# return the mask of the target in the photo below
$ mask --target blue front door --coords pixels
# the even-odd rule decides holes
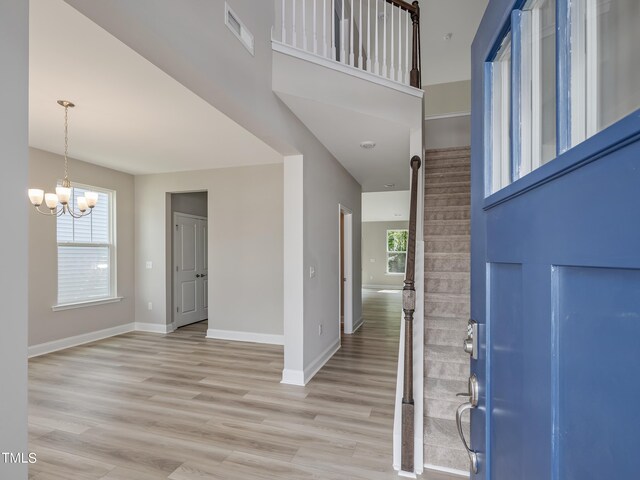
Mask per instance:
[[[478,471],[473,478],[500,480],[622,480],[640,478],[640,456],[636,448],[640,427],[640,410],[636,404],[640,394],[640,137],[640,5],[637,0],[541,0],[535,1],[491,0],[473,45],[472,178],[472,318],[479,323],[479,355],[471,364],[479,385],[479,403],[471,412],[471,448],[478,452]]]

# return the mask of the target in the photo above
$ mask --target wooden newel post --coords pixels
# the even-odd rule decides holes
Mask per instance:
[[[420,28],[419,24],[420,16],[420,9],[418,1],[413,1],[414,10],[411,12],[412,28],[412,67],[410,73],[410,85],[417,88],[421,88],[420,58]]]
[[[402,441],[401,470],[408,472],[414,472],[414,427],[415,417],[414,413],[413,358],[413,322],[416,302],[415,285],[415,261],[417,218],[417,208],[418,172],[422,162],[417,155],[411,158],[411,192],[408,242],[407,247],[406,270],[403,292],[404,332],[404,364],[402,410]]]

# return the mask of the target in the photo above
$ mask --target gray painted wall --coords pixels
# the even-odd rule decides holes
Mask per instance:
[[[171,197],[171,209],[172,213],[178,212],[197,216],[206,217],[208,216],[208,205],[207,192],[194,192],[190,193],[183,193],[173,194]]]
[[[364,222],[362,225],[362,266],[363,286],[389,286],[401,288],[403,285],[404,275],[392,274],[386,274],[386,231],[389,229],[407,229],[409,223],[405,221],[395,222],[387,221],[389,222]]]
[[[360,187],[331,154],[277,97],[272,90],[272,68],[271,29],[274,24],[274,1],[234,0],[231,6],[255,38],[255,56],[251,55],[224,24],[224,1],[190,2],[187,9],[182,2],[152,0],[96,2],[92,0],[66,0],[70,4],[283,155],[304,155],[303,187],[305,228],[303,234],[305,271],[312,262],[321,268],[316,279],[304,278],[304,318],[297,316],[290,321],[304,322],[304,329],[291,329],[304,335],[284,340],[286,344],[304,344],[304,354],[298,349],[285,349],[285,367],[298,370],[301,364],[308,364],[316,352],[322,352],[339,338],[337,328],[318,337],[317,324],[331,322],[338,305],[333,267],[325,267],[337,263],[337,225],[335,221],[338,202],[342,201],[354,209],[355,225],[360,221]],[[152,314],[146,311],[146,296],[158,299],[158,291],[149,291],[146,286],[140,292],[136,315],[159,323],[166,316],[155,307]],[[360,265],[354,268],[354,292],[360,290]],[[360,315],[359,299],[355,301],[354,316],[357,321]],[[360,259],[358,239],[354,254],[359,264]],[[287,295],[286,301],[297,302],[293,295]],[[287,262],[297,262],[296,258],[286,258]],[[150,276],[149,272],[135,270],[141,274]],[[356,226],[355,234],[359,240],[359,230]],[[284,218],[295,218],[285,213]],[[254,275],[254,269],[245,273]],[[293,208],[288,203],[284,208]]]
[[[269,165],[152,175],[135,176],[136,219],[135,237],[136,322],[166,324],[173,309],[171,290],[171,265],[165,260],[171,257],[171,193],[201,191],[208,191],[209,305],[209,328],[213,329],[281,335],[283,329],[283,165]],[[152,261],[153,269],[146,269],[146,261]],[[148,302],[152,302],[152,310],[148,309]]]
[[[470,115],[465,115],[461,116],[435,119],[429,119],[425,121],[425,149],[436,149],[469,146],[471,134]]]
[[[44,217],[32,210],[28,214],[29,224],[29,345],[35,345],[134,322],[134,176],[77,160],[69,159],[70,180],[83,184],[116,190],[116,219],[117,295],[124,297],[121,302],[53,312],[51,307],[57,303],[57,252],[55,219]],[[63,156],[29,147],[29,185],[51,191],[64,174]]]
[[[27,209],[29,203],[26,195],[28,181],[28,2],[21,0],[5,0],[0,3],[0,64],[3,68],[0,84],[0,162],[3,174],[3,207],[0,211],[0,223],[11,230],[5,230],[1,238],[0,263],[2,270],[0,277],[0,300],[2,307],[0,322],[0,377],[3,386],[0,395],[0,452],[27,453],[27,334],[28,316],[27,291],[28,238]],[[6,464],[0,458],[0,479],[27,480],[27,466],[20,464]]]

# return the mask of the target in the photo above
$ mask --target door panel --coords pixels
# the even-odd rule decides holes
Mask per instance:
[[[183,315],[195,312],[197,309],[197,302],[196,298],[197,294],[197,287],[195,281],[185,281],[181,283],[181,293],[180,298],[181,312]]]
[[[629,444],[635,442],[639,425],[635,402],[637,394],[638,342],[640,335],[640,270],[628,270],[601,268],[558,267],[554,270],[557,277],[557,311],[555,328],[557,337],[554,368],[556,372],[557,431],[559,440],[555,452],[559,478],[566,480],[580,480],[588,478],[636,478],[640,469],[640,456],[630,451]]]
[[[208,298],[207,277],[208,273],[207,264],[207,220],[189,215],[176,213],[174,217],[174,259],[175,263],[174,274],[174,326],[178,327],[208,319]]]
[[[509,479],[523,478],[524,459],[526,454],[524,445],[525,437],[521,420],[523,413],[523,378],[525,374],[522,351],[523,345],[522,304],[522,265],[514,264],[490,264],[490,307],[489,326],[491,337],[491,382],[490,389],[492,402],[490,406],[493,422],[491,433],[492,456],[491,461],[494,477]]]

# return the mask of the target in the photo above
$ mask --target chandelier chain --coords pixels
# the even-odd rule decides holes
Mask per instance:
[[[65,180],[69,179],[68,178],[68,161],[67,157],[68,153],[68,105],[65,105],[65,111],[64,130],[65,134],[64,135],[64,170]]]

